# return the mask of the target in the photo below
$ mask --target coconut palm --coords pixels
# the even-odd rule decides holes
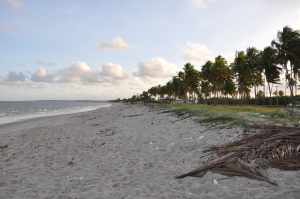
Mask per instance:
[[[239,51],[241,52],[237,52],[236,55],[235,59],[232,65],[232,68],[233,72],[235,75],[238,87],[238,91],[242,99],[243,98],[249,98],[250,96],[251,87],[253,83],[251,75],[251,69],[247,63],[247,57],[244,51]]]
[[[195,100],[195,96],[198,92],[198,91],[200,84],[200,76],[199,71],[196,70],[192,64],[188,63],[184,66],[185,80],[185,85],[187,86],[187,90],[192,97],[194,101]]]
[[[272,41],[272,46],[276,47],[279,53],[278,54],[280,64],[282,65],[285,70],[285,74],[289,89],[290,89],[290,95],[294,97],[294,87],[295,89],[297,83],[297,79],[299,75],[300,67],[300,33],[287,26],[282,29],[284,30],[278,32],[277,37],[277,41]]]
[[[278,51],[275,49],[271,47],[266,47],[263,51],[261,57],[261,63],[263,67],[269,92],[270,98],[272,95],[272,84],[278,84],[280,81],[280,75],[281,69],[278,65],[278,58],[277,60],[278,55]]]
[[[196,96],[197,95],[200,84],[200,76],[199,71],[196,70],[192,64],[188,63],[184,66],[183,71],[182,71],[178,73],[178,78],[182,81],[183,91],[186,101],[191,96],[194,101]]]
[[[236,87],[232,79],[228,79],[230,80],[226,80],[224,86],[223,90],[223,94],[227,97],[229,95],[234,96],[236,92]]]
[[[166,89],[165,87],[166,91],[166,95],[167,94],[169,99],[172,100],[175,95],[175,90],[174,85],[172,80],[166,83],[168,84],[165,85]]]
[[[263,69],[260,63],[260,51],[253,47],[246,49],[246,60],[247,68],[249,68],[249,75],[251,79],[251,86],[253,86],[254,90],[254,95],[256,98],[257,92],[257,88],[262,85],[264,84],[262,72]]]
[[[200,74],[202,79],[201,84],[201,91],[205,98],[209,97],[212,94],[210,93],[215,93],[215,89],[216,91],[214,84],[214,76],[213,71],[214,63],[210,61],[207,61],[202,67],[201,72]]]
[[[178,76],[174,76],[172,79],[173,86],[174,90],[175,99],[178,98],[184,98],[185,96],[184,90],[184,86],[183,82]]]
[[[155,100],[158,94],[158,90],[157,87],[151,87],[148,91],[149,95],[155,98]]]

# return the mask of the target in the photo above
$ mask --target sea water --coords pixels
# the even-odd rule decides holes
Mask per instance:
[[[0,124],[12,123],[17,121],[40,117],[68,114],[88,111],[95,110],[99,108],[109,107],[110,105],[109,103],[100,101],[64,101],[50,100],[48,101],[28,101],[8,102],[0,101]]]

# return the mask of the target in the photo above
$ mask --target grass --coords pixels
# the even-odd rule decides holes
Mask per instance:
[[[170,105],[173,107],[178,110],[183,110],[202,111],[207,111],[221,113],[219,112],[228,113],[238,113],[242,112],[261,113],[276,113],[282,110],[282,108],[280,107],[275,107],[255,106],[239,106],[219,105],[214,105],[194,104],[177,104],[175,105]]]
[[[252,105],[237,106],[221,105],[215,105],[193,104],[177,104],[175,105],[170,105],[173,110],[177,112],[188,112],[198,117],[200,122],[204,123],[215,124],[224,124],[236,126],[245,126],[255,124],[268,124],[289,125],[293,125],[298,124],[300,117],[293,117],[291,118],[285,109],[281,107],[256,106]]]

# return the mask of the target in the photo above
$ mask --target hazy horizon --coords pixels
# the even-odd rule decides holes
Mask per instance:
[[[50,99],[61,100],[105,100],[128,97],[150,87],[169,80],[172,75],[179,71],[186,62],[190,62],[199,69],[202,64],[218,55],[224,56],[228,61],[232,61],[236,51],[245,49],[253,46],[261,49],[270,44],[271,40],[276,38],[277,32],[287,25],[295,29],[300,29],[300,1],[294,0],[281,1],[277,0],[232,1],[212,0],[186,0],[178,1],[164,0],[143,1],[133,0],[126,1],[116,0],[109,1],[99,0],[93,0],[86,2],[78,0],[54,0],[50,1],[24,0],[0,0],[0,9],[0,101],[46,100]]]

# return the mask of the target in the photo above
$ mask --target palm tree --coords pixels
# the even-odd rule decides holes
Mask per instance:
[[[233,81],[234,80],[229,79],[231,80],[226,80],[224,86],[223,90],[223,94],[227,97],[229,95],[234,96],[236,92],[236,87]]]
[[[272,41],[272,46],[276,47],[279,53],[278,54],[279,61],[285,70],[285,74],[287,83],[290,90],[290,95],[294,97],[294,89],[297,85],[297,79],[299,75],[300,65],[300,33],[287,26],[282,29],[284,30],[278,32],[277,37],[277,41]]]
[[[252,82],[252,78],[250,74],[251,74],[251,69],[247,63],[247,57],[244,51],[241,51],[236,53],[236,57],[235,58],[234,63],[232,63],[232,68],[234,75],[235,73],[237,83],[238,85],[238,91],[242,99],[243,98],[249,98],[250,96],[251,87],[253,83]]]
[[[183,90],[185,97],[186,101],[190,96],[195,102],[195,96],[198,92],[198,91],[200,84],[200,76],[199,71],[196,70],[192,64],[188,63],[184,65],[183,72],[179,72],[178,75],[179,78],[182,82],[183,86]]]
[[[151,98],[148,92],[144,91],[140,96],[140,100],[144,102],[145,103],[152,101],[151,100]]]
[[[166,97],[164,96],[168,94],[166,85],[162,85],[164,86],[160,86],[159,92],[161,100],[162,99],[163,99]]]
[[[178,76],[174,76],[172,79],[173,87],[174,87],[174,91],[175,99],[178,98],[184,98],[185,96],[184,90],[184,86],[183,82]]]
[[[271,47],[267,47],[263,50],[261,58],[261,63],[264,69],[266,80],[268,87],[270,98],[272,95],[272,88],[271,84],[276,84],[280,82],[280,75],[281,69],[278,65],[278,58],[277,60],[278,55],[278,51],[275,49]]]
[[[220,92],[221,94],[224,89],[225,84],[227,81],[227,83],[231,81],[232,80],[232,76],[231,71],[228,65],[226,59],[221,56],[219,56],[215,58],[215,61],[212,68],[212,73],[213,77],[212,77],[214,84],[215,90],[218,98],[218,95]]]
[[[255,87],[254,88],[254,94],[255,98],[257,94],[257,90],[258,86],[260,86],[264,84],[262,72],[263,69],[260,63],[260,51],[253,47],[246,49],[246,60],[247,68],[249,68],[249,74],[251,77],[251,86]]]
[[[172,100],[174,95],[175,95],[175,90],[174,85],[172,80],[166,83],[168,84],[165,85],[166,89],[165,87],[166,90],[166,93],[168,96],[170,100]]]
[[[148,91],[148,92],[150,95],[150,96],[154,97],[155,100],[157,95],[158,95],[158,91],[157,87],[151,87]]]
[[[201,84],[201,92],[204,96],[206,98],[210,96],[211,94],[215,92],[214,81],[214,74],[212,72],[214,63],[210,61],[207,61],[202,67],[200,74],[202,79]]]
[[[202,80],[200,84],[201,90],[201,92],[200,92],[204,98],[205,99],[207,99],[210,95],[210,94],[212,91],[212,87],[209,81],[205,80],[203,80],[203,82]]]

